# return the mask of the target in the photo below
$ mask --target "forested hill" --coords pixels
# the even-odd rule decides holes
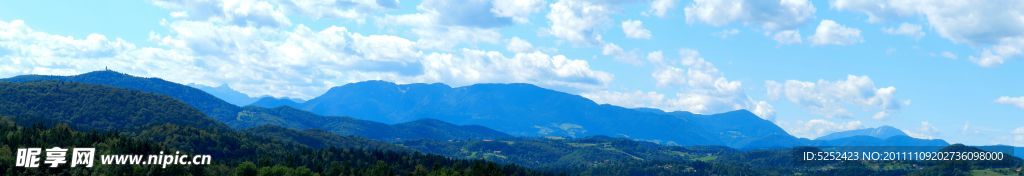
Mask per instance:
[[[92,168],[83,167],[33,168],[14,167],[10,164],[0,164],[0,175],[216,175],[220,176],[241,175],[279,175],[302,176],[327,175],[505,175],[543,175],[539,173],[511,165],[501,165],[480,160],[455,160],[440,156],[415,153],[397,152],[362,149],[350,149],[330,148],[315,150],[307,148],[280,148],[269,147],[258,150],[242,149],[253,154],[239,157],[213,157],[212,165],[170,165],[166,168],[156,165],[100,165],[97,160]],[[161,151],[175,151],[168,145],[142,139],[129,135],[112,133],[90,132],[80,132],[69,127],[65,124],[60,124],[47,128],[18,126],[11,118],[0,117],[0,134],[4,134],[0,139],[0,163],[14,163],[14,151],[19,148],[47,146],[80,147],[95,147],[99,154],[107,153],[118,154],[155,154]],[[237,140],[244,143],[255,144],[251,139],[226,137],[225,140]],[[185,154],[208,154],[208,153],[184,151]]]
[[[334,87],[323,94],[307,101],[289,106],[321,115],[332,116],[348,116],[386,123],[400,123],[429,118],[460,125],[478,125],[516,136],[558,136],[581,137],[601,135],[612,136],[626,136],[635,140],[661,141],[665,144],[675,144],[687,146],[702,145],[717,145],[749,149],[789,147],[801,144],[800,140],[790,135],[770,121],[765,120],[746,110],[738,110],[733,112],[708,115],[631,109],[607,104],[599,104],[584,97],[524,83],[496,84],[484,83],[458,87],[451,87],[442,83],[426,84],[397,84],[385,81],[364,81]]]
[[[391,125],[373,121],[364,120],[341,116],[322,116],[285,106],[270,108],[247,106],[239,113],[237,118],[232,121],[237,128],[250,128],[269,124],[292,129],[317,129],[345,136],[351,135],[387,141],[428,139],[437,140],[493,139],[510,137],[510,135],[487,128],[473,125],[456,125],[434,119],[423,119]]]
[[[26,75],[0,79],[0,82],[25,83],[43,81],[90,84],[107,86],[167,96],[180,101],[192,107],[215,120],[235,129],[243,129],[256,127],[264,125],[274,125],[292,129],[319,129],[341,135],[355,135],[368,138],[388,140],[403,139],[436,139],[440,140],[457,139],[473,139],[507,137],[507,134],[476,126],[466,126],[454,125],[439,121],[423,121],[406,123],[399,126],[392,126],[387,124],[341,116],[321,116],[311,113],[287,107],[267,108],[252,106],[242,108],[226,102],[198,89],[157,78],[143,78],[107,70],[108,71],[96,71],[78,75],[67,76]]]
[[[11,163],[12,152],[18,148],[59,146],[64,147],[96,147],[99,153],[107,152],[125,154],[155,154],[158,150],[213,155],[215,165],[156,171],[148,166],[83,169],[60,168],[56,169],[16,168],[6,164],[0,165],[0,175],[54,175],[71,174],[124,175],[230,175],[234,172],[245,171],[263,172],[273,176],[293,172],[308,176],[317,173],[332,175],[425,175],[429,173],[441,174],[482,175],[530,174],[534,172],[515,166],[497,164],[480,160],[456,160],[437,155],[431,155],[403,150],[399,147],[384,143],[371,143],[364,139],[311,132],[297,132],[290,129],[267,127],[272,129],[257,133],[248,133],[236,131],[208,117],[179,101],[165,96],[105,86],[53,81],[22,83],[0,83],[0,124],[0,161]],[[81,133],[77,130],[96,131],[89,133]]]
[[[159,125],[170,124],[206,129],[228,130],[227,126],[208,118],[193,108],[175,99],[169,97],[136,91],[95,85],[53,81],[18,83],[8,83],[0,82],[0,115],[14,117],[19,123],[28,124],[40,122],[58,122],[67,123],[78,129],[93,129],[107,131],[139,131]]]
[[[144,78],[111,71],[95,71],[79,75],[71,76],[27,75],[18,76],[4,79],[0,79],[0,82],[23,82],[46,81],[57,81],[82,83],[108,86],[133,90],[164,95],[174,98],[194,107],[205,114],[215,119],[222,121],[235,117],[240,108],[211,95],[198,89],[171,82],[158,78]]]
[[[923,176],[946,175],[990,174],[995,175],[1016,175],[1016,169],[1023,167],[1021,159],[1005,155],[1004,160],[988,161],[882,161],[802,161],[803,152],[830,151],[814,147],[799,147],[780,149],[745,151],[715,146],[693,147],[667,146],[621,138],[597,136],[581,139],[564,139],[554,138],[548,139],[526,138],[491,140],[453,141],[405,141],[400,144],[422,151],[456,157],[485,159],[502,163],[515,163],[544,171],[575,173],[583,175],[849,175],[853,176],[874,175],[919,175]],[[942,151],[978,152],[982,149],[957,144],[939,148]]]

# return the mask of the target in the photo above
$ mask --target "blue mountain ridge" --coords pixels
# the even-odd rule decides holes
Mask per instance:
[[[290,98],[284,97],[279,98],[267,96],[265,96],[261,98],[250,104],[247,105],[251,106],[255,106],[269,108],[273,108],[283,106],[294,107],[298,107],[300,103],[304,102],[304,101],[297,99]]]
[[[907,136],[907,134],[900,130],[894,127],[888,126],[880,126],[880,127],[851,130],[832,133],[827,135],[816,138],[818,140],[832,140],[856,136],[868,136],[880,139],[886,139],[895,136]]]
[[[788,147],[806,145],[830,145],[835,143],[793,137],[770,121],[762,119],[747,110],[739,110],[717,114],[703,115],[686,112],[665,112],[655,109],[632,109],[597,103],[583,97],[522,83],[504,84],[478,84],[454,88],[443,84],[408,84],[400,85],[384,81],[368,81],[348,84],[332,88],[322,95],[305,102],[294,102],[283,109],[271,109],[252,106],[244,108],[235,106],[198,89],[156,78],[141,78],[111,71],[99,71],[73,76],[57,76],[25,75],[0,80],[8,82],[18,82],[52,80],[98,84],[162,94],[178,99],[198,109],[204,113],[235,128],[254,127],[263,124],[273,124],[296,129],[320,129],[344,135],[360,135],[357,129],[363,128],[392,129],[407,129],[411,132],[426,132],[420,135],[451,135],[455,137],[476,136],[493,137],[502,135],[486,131],[491,129],[517,136],[555,136],[584,137],[600,135],[622,137],[665,144],[690,146],[701,145],[718,145],[741,149]],[[395,123],[414,122],[425,129],[418,129]],[[452,134],[437,134],[437,132],[459,131]],[[907,137],[912,143],[921,140]],[[859,140],[876,143],[880,140]],[[855,141],[850,138],[842,141]],[[421,119],[438,119],[433,121]]]
[[[257,99],[249,96],[243,93],[237,91],[225,84],[219,86],[213,87],[203,85],[193,84],[189,84],[188,86],[196,88],[208,93],[225,101],[238,106],[245,106],[257,101]]]
[[[105,71],[95,71],[78,75],[70,76],[28,75],[17,76],[0,80],[4,82],[22,82],[45,81],[60,81],[102,85],[164,95],[171,97],[190,105],[212,118],[230,125],[229,121],[233,119],[242,108],[238,107],[198,89],[156,78],[143,78],[117,72],[107,70]]]
[[[442,84],[407,84],[401,85],[384,81],[367,81],[348,84],[332,88],[322,95],[293,107],[324,115],[340,115],[356,117],[387,123],[397,123],[424,118],[437,119],[451,123],[480,125],[518,136],[563,136],[576,137],[602,135],[624,137],[673,145],[719,145],[742,149],[774,148],[807,145],[828,145],[840,143],[824,140],[813,140],[794,137],[773,123],[763,119],[746,110],[739,110],[717,114],[704,115],[681,111],[667,112],[650,108],[637,108],[631,109],[605,104],[599,104],[580,96],[547,89],[528,84],[478,84],[455,88]],[[925,140],[910,138],[905,140],[898,140],[899,145],[938,144],[946,142],[929,143]],[[898,145],[881,137],[877,140],[861,140],[868,143],[856,145]],[[840,140],[846,137],[835,137]]]
[[[345,117],[327,116],[320,116],[303,111],[290,108],[264,108],[251,106],[243,108],[233,105],[199,89],[168,81],[157,78],[142,78],[107,70],[108,71],[97,71],[71,76],[29,75],[24,75],[1,79],[0,82],[11,82],[15,83],[45,81],[71,82],[114,87],[168,96],[191,106],[206,115],[235,129],[244,129],[262,126],[269,124],[298,130],[313,129],[320,129],[334,132],[340,135],[359,135],[364,137],[384,140],[403,139],[459,139],[492,138],[503,137],[508,135],[490,129],[482,130],[478,126],[440,125],[435,122],[412,122],[402,125],[406,127],[417,127],[421,129],[435,129],[427,131],[419,131],[397,130],[393,126],[381,123]]]

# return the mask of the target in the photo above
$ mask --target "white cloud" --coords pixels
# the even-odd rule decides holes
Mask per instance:
[[[613,43],[608,43],[606,44],[605,44],[602,50],[602,54],[605,55],[612,55],[620,53],[624,53],[623,49],[615,44]]]
[[[868,22],[881,22],[893,18],[898,18],[910,15],[910,9],[905,5],[913,5],[911,1],[899,2],[891,2],[887,0],[831,0],[830,3],[831,7],[840,10],[847,10],[865,13],[868,17]]]
[[[997,128],[993,128],[989,126],[979,125],[974,125],[969,121],[965,121],[961,127],[958,135],[965,136],[963,137],[975,141],[988,143],[984,145],[1007,145],[1024,146],[1019,144],[1024,144],[1019,142],[1024,142],[1024,140],[1017,142],[1014,141],[1015,136],[1014,131],[1020,129],[1013,129],[1013,127],[1001,129]],[[1024,138],[1024,131],[1020,131],[1023,133],[1017,134]],[[1022,125],[1021,128],[1024,128]]]
[[[581,0],[560,0],[550,5],[550,11],[546,16],[550,23],[550,27],[545,31],[549,34],[557,38],[579,45],[591,45],[600,43],[600,34],[595,32],[595,28],[610,21],[610,17],[611,9],[604,4]]]
[[[1001,104],[1016,106],[1016,107],[1024,109],[1024,96],[1018,97],[1001,96],[995,100],[996,103]]]
[[[218,60],[223,63],[216,65],[220,73],[237,73],[237,75],[225,75],[224,81],[241,80],[256,82],[250,84],[236,83],[231,86],[259,94],[307,98],[332,86],[363,80],[380,79],[401,82],[442,82],[458,85],[482,82],[524,82],[553,87],[572,88],[603,86],[611,79],[610,74],[591,70],[585,61],[569,59],[561,55],[551,56],[544,53],[517,53],[515,57],[507,58],[497,52],[462,49],[462,55],[422,51],[416,42],[400,37],[387,35],[366,35],[350,32],[341,27],[331,27],[315,33],[301,25],[293,31],[248,32],[253,29],[184,26],[176,29],[177,36],[164,37],[173,43],[203,44],[210,40],[220,41],[211,52],[203,51],[194,53],[217,53],[223,56],[207,58],[203,60]],[[267,85],[281,85],[287,88],[299,89],[283,95],[273,90],[260,90]],[[211,50],[204,47],[188,47],[191,51]],[[213,33],[209,36],[191,37],[187,35]],[[307,80],[297,80],[293,78],[307,78]],[[250,77],[261,74],[265,76]]]
[[[741,91],[741,81],[731,81],[724,77],[715,66],[701,57],[697,51],[688,49],[680,49],[681,58],[678,62],[664,61],[660,51],[649,53],[648,57],[657,67],[651,75],[655,80],[658,87],[671,87],[679,90],[671,97],[655,92],[645,92],[641,91],[625,92],[604,91],[584,93],[583,96],[590,98],[598,102],[614,104],[629,107],[651,107],[669,111],[688,111],[696,113],[718,113],[741,109],[748,109],[764,119],[774,119],[774,108],[765,101],[755,101]]]
[[[782,44],[797,44],[802,43],[802,38],[799,32],[800,31],[792,30],[785,30],[776,33],[773,35],[773,39],[779,43]]]
[[[663,94],[651,91],[639,91],[625,92],[611,91],[604,90],[604,91],[583,92],[580,95],[599,103],[609,104],[631,108],[656,108],[667,111],[687,111],[704,114],[711,113],[718,113],[741,109],[746,109],[762,118],[770,120],[774,118],[775,112],[774,107],[765,101],[742,100],[724,99],[707,95],[692,93],[677,93],[674,97],[670,97]]]
[[[1014,146],[1024,146],[1024,127],[1019,127],[1015,129],[1014,129],[1012,133],[1014,137]]]
[[[680,79],[679,77],[686,75],[686,71],[683,69],[675,67],[664,67],[656,69],[652,74],[652,77],[655,79],[656,83],[659,87],[665,87],[671,85],[684,84],[685,79]]]
[[[935,32],[940,36],[958,44],[966,44],[976,48],[981,48],[980,54],[970,57],[977,65],[988,67],[1003,63],[1009,58],[1020,57],[1022,52],[1017,48],[1024,48],[1024,19],[1024,1],[936,1],[920,0],[898,1],[864,1],[838,0],[832,2],[832,6],[840,10],[863,12],[869,16],[869,21],[876,21],[893,20],[919,16],[923,17]]]
[[[429,14],[435,17],[433,21],[438,25],[449,26],[458,26],[478,28],[490,28],[506,26],[516,23],[527,23],[531,14],[541,11],[545,4],[543,0],[426,0],[416,7],[419,13]]]
[[[850,105],[857,105],[878,110],[871,116],[875,119],[882,119],[910,104],[910,100],[901,100],[894,97],[895,87],[876,87],[872,80],[866,76],[860,76],[848,75],[846,80],[831,81],[823,80],[819,80],[816,82],[808,82],[793,80],[788,80],[783,83],[772,81],[765,82],[769,97],[773,99],[784,98],[795,104],[802,106],[808,109],[812,112],[827,117],[849,117],[855,115],[846,108]]]
[[[793,29],[801,25],[813,17],[816,10],[811,2],[804,0],[771,0],[767,1],[755,0],[693,0],[695,1],[684,9],[687,22],[701,22],[716,26],[722,26],[736,21],[745,25],[756,26],[765,31],[773,31]]]
[[[290,19],[286,16],[284,8],[282,6],[271,1],[264,1],[260,0],[254,1],[234,1],[230,0],[220,1],[205,1],[195,0],[173,1],[157,0],[153,1],[156,6],[167,9],[172,11],[173,16],[181,18],[194,19],[223,23],[229,23],[242,26],[259,26],[282,27],[291,25]]]
[[[796,124],[782,123],[778,123],[792,135],[799,137],[812,139],[836,132],[860,129],[864,128],[862,122],[857,120],[853,120],[845,122],[835,122],[824,119],[812,119],[805,121],[799,120],[794,122]]]
[[[420,51],[416,48],[416,43],[407,39],[400,37],[388,35],[366,35],[366,36],[356,33],[350,33],[348,37],[351,37],[351,51],[362,56],[363,59],[374,61],[388,61],[404,63],[411,62],[418,56],[420,55]],[[345,32],[343,31],[331,31],[334,32]],[[295,46],[298,47],[305,47],[303,46]]]
[[[831,20],[822,20],[819,25],[816,29],[815,33],[810,37],[811,43],[814,45],[847,45],[859,43],[863,41],[863,40],[860,34],[861,31],[858,29],[844,26],[835,22]]]
[[[358,22],[362,22],[367,15],[367,13],[376,12],[386,8],[395,8],[398,4],[398,0],[379,0],[375,1],[367,0],[331,0],[327,1],[274,1],[282,4],[283,7],[287,7],[291,11],[311,17],[315,19],[330,18],[352,19]]]
[[[441,25],[450,25],[470,27],[489,28],[510,25],[516,17],[522,18],[521,15],[528,15],[532,9],[518,9],[514,10],[508,8],[517,8],[513,6],[518,4],[502,1],[504,7],[495,7],[497,1],[483,0],[426,0],[416,7],[422,13],[428,13],[436,16],[435,21]],[[522,1],[525,3],[531,3],[533,2]]]
[[[585,92],[580,95],[599,103],[609,104],[631,108],[640,108],[644,107],[653,108],[659,108],[672,107],[667,103],[665,95],[651,91],[643,91],[621,92],[602,90],[604,91]],[[666,110],[676,110],[674,109],[663,109]]]
[[[973,2],[941,1],[928,1],[917,5],[915,11],[924,15],[935,30],[939,35],[957,42],[972,44],[990,44],[999,43],[1006,38],[1021,37],[1024,33],[1024,14],[1024,2],[1018,1],[1007,2],[1003,1]]]
[[[187,78],[178,82],[207,84],[226,83],[239,90],[257,95],[265,95],[307,98],[314,96],[330,87],[343,83],[371,79],[384,79],[400,81],[411,81],[407,77],[412,77],[423,72],[418,60],[423,55],[414,42],[401,37],[385,35],[366,35],[350,32],[346,28],[333,26],[316,32],[302,24],[289,31],[258,28],[219,25],[203,22],[182,21],[170,23],[172,35],[154,37],[164,46],[176,52],[187,53],[196,58],[196,62],[191,64],[204,69],[208,80],[194,80]]]
[[[725,94],[733,94],[739,91],[741,84],[739,81],[730,81],[722,75],[722,73],[712,64],[703,59],[697,51],[688,49],[683,49],[679,52],[682,58],[679,64],[683,67],[666,66],[658,69],[651,75],[656,79],[658,86],[678,86],[680,85],[703,90],[711,92],[715,92]]]
[[[623,49],[617,45],[613,43],[606,43],[602,50],[602,55],[611,56],[615,58],[620,61],[631,64],[636,65],[642,64],[642,62],[639,55],[634,52],[628,52]]]
[[[590,90],[606,86],[614,77],[609,73],[592,70],[586,61],[537,51],[517,53],[510,57],[503,56],[500,52],[464,49],[458,54],[425,51],[412,40],[390,35],[368,35],[352,32],[343,27],[333,26],[317,31],[300,24],[290,30],[251,26],[222,25],[207,21],[177,21],[166,24],[171,32],[167,35],[154,34],[151,38],[158,45],[153,47],[139,47],[119,39],[111,39],[95,34],[82,39],[34,31],[21,21],[5,22],[0,20],[0,50],[6,51],[0,57],[0,75],[9,76],[24,74],[52,74],[69,75],[108,68],[140,76],[157,76],[174,82],[210,85],[228,84],[232,87],[252,95],[268,95],[279,97],[309,98],[319,94],[331,87],[350,82],[381,79],[402,83],[419,82],[442,82],[454,85],[461,85],[484,82],[523,82],[563,90]]]
[[[775,113],[775,111],[774,106],[765,101],[758,101],[752,105],[754,106],[752,107],[745,107],[747,108],[751,108],[751,112],[761,117],[769,120],[774,119]]]
[[[739,34],[740,31],[737,29],[727,29],[717,32],[713,33],[712,35],[716,36],[716,37],[724,39],[729,38],[738,34]]]
[[[652,13],[657,16],[660,17],[665,17],[669,11],[675,7],[675,0],[655,0],[651,3],[649,12],[647,13]]]
[[[1012,1],[1008,2],[1000,1],[987,1],[981,2],[959,1],[872,1],[837,0],[832,2],[832,6],[840,10],[846,10],[866,13],[872,21],[894,20],[915,15],[923,16],[939,35],[958,43],[979,44],[993,44],[1006,37],[1018,36],[1022,34],[1021,29],[1024,29],[1024,21],[1019,20],[1024,14],[1024,2]]]
[[[920,131],[931,134],[934,134],[939,132],[939,130],[932,125],[931,124],[930,122],[926,121],[922,121],[919,130]]]
[[[651,37],[651,32],[643,26],[643,22],[638,20],[626,20],[621,23],[621,27],[627,38],[640,39],[650,39]]]
[[[979,131],[975,129],[971,126],[970,121],[965,121],[965,122],[961,129],[961,133],[966,134],[975,134],[979,133]]]
[[[647,59],[650,63],[657,64],[663,64],[664,60],[664,55],[662,51],[658,50],[659,51],[653,51],[647,54]]]
[[[1001,39],[999,43],[991,46],[982,50],[980,56],[970,56],[971,60],[975,62],[979,65],[985,67],[990,67],[1004,63],[1008,58],[1020,56],[1022,52],[1024,52],[1021,48],[1024,48],[1024,35],[1020,35],[1022,36]],[[1024,16],[1021,17],[1024,19]]]
[[[511,52],[518,53],[527,52],[533,50],[533,47],[531,43],[522,39],[517,37],[514,37],[510,39],[506,47],[507,50]]]
[[[230,24],[242,26],[281,27],[291,26],[291,20],[288,16],[301,15],[315,19],[350,19],[362,24],[369,13],[377,12],[389,8],[396,8],[399,0],[345,0],[293,1],[271,0],[250,0],[246,1],[232,0],[186,0],[180,1],[156,0],[152,3],[157,6],[171,11],[170,16],[177,20],[193,20],[213,22],[221,24]]]
[[[159,74],[168,78],[178,78],[186,76],[196,76],[195,72],[199,70],[195,67],[185,63],[195,62],[194,59],[183,54],[163,49],[140,47],[119,38],[109,39],[105,36],[97,34],[90,34],[83,38],[51,34],[34,30],[21,20],[8,21],[0,21],[0,50],[6,51],[0,55],[0,76],[11,76],[29,74],[44,74],[67,75],[79,74],[85,71],[100,70],[106,67],[126,71],[149,73],[145,70],[173,68],[173,71],[161,72]],[[140,76],[149,76],[159,73],[144,74]]]
[[[944,51],[939,54],[939,55],[943,57],[948,59],[952,59],[954,60],[958,58],[958,57],[955,53],[948,51]]]
[[[391,8],[396,8],[398,7],[400,3],[399,0],[375,0],[375,3],[380,6],[382,7]],[[337,2],[336,0],[335,2]]]
[[[520,23],[525,23],[529,22],[529,16],[534,13],[538,12],[542,10],[546,4],[544,0],[495,0],[490,11],[500,17],[507,17],[512,18],[515,22]]]
[[[451,50],[462,44],[491,43],[496,43],[500,42],[502,37],[500,32],[492,28],[483,28],[474,26],[446,25],[443,24],[441,15],[435,11],[423,11],[419,13],[396,15],[386,15],[377,21],[380,25],[385,26],[410,27],[410,31],[417,37],[417,45],[424,48],[447,50]]]
[[[423,77],[427,80],[445,80],[450,83],[460,85],[483,82],[521,82],[537,84],[543,86],[561,88],[592,89],[605,86],[614,78],[610,73],[592,70],[587,62],[583,60],[570,59],[562,55],[551,55],[537,51],[526,53],[518,53],[511,57],[507,57],[498,52],[467,49],[463,49],[462,54],[458,55],[443,53],[434,53],[425,57],[423,61],[424,72]]]
[[[910,136],[915,138],[928,139],[935,139],[936,137],[940,132],[937,128],[933,126],[930,122],[926,121],[921,121],[920,126],[916,131],[904,130],[905,133]]]
[[[883,28],[883,32],[893,35],[899,35],[911,37],[917,39],[918,39],[924,36],[926,34],[922,31],[922,27],[920,25],[905,23],[901,23],[898,27],[894,28]]]
[[[54,59],[72,57],[110,57],[124,51],[136,48],[134,45],[119,38],[115,39],[109,39],[105,36],[97,34],[90,34],[85,37],[80,39],[68,36],[53,35],[41,32],[35,31],[27,25],[22,20],[15,20],[10,22],[0,21],[0,47],[13,51],[11,54],[24,56],[43,57],[39,59]]]

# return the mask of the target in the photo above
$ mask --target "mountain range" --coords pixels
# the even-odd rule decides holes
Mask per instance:
[[[407,84],[401,85],[383,81],[368,81],[348,84],[332,88],[322,95],[303,102],[292,101],[288,98],[263,98],[246,107],[236,106],[199,89],[155,78],[142,78],[111,71],[98,71],[72,76],[23,75],[0,80],[6,82],[26,82],[50,80],[104,85],[170,96],[196,108],[205,114],[236,129],[245,129],[270,124],[301,130],[317,129],[341,135],[352,135],[385,140],[442,139],[489,139],[513,136],[547,136],[582,137],[599,135],[621,137],[670,145],[718,145],[741,149],[777,148],[805,145],[822,145],[847,144],[853,141],[870,143],[865,145],[912,144],[946,144],[941,140],[934,143],[922,139],[900,138],[891,141],[885,136],[869,136],[874,139],[865,139],[861,136],[838,133],[834,136],[816,140],[793,137],[770,121],[765,120],[746,110],[704,115],[685,112],[666,112],[655,109],[633,109],[597,103],[583,97],[526,84],[478,84],[455,88],[442,84]]]
[[[201,90],[234,105],[239,106],[243,106],[251,104],[258,100],[243,93],[237,91],[225,84],[214,87],[196,84],[188,84],[188,86]]]
[[[227,165],[236,165],[243,160],[308,167],[323,173],[327,162],[356,160],[360,163],[338,163],[343,167],[365,168],[382,161],[410,170],[419,164],[437,161],[452,162],[506,163],[505,169],[518,170],[517,165],[549,172],[588,175],[832,175],[840,173],[868,173],[872,175],[896,175],[983,171],[1009,174],[1022,163],[1018,158],[996,162],[845,162],[820,162],[806,163],[793,160],[794,153],[835,149],[836,146],[933,146],[935,150],[977,151],[981,149],[949,144],[944,141],[912,138],[898,129],[888,126],[834,133],[814,140],[793,137],[773,123],[744,110],[705,115],[679,111],[669,112],[647,108],[626,108],[596,103],[575,95],[549,90],[526,84],[481,84],[454,88],[441,84],[417,84],[401,85],[380,81],[362,82],[336,87],[324,95],[304,102],[281,98],[262,98],[268,102],[286,100],[295,104],[262,107],[258,100],[249,106],[238,107],[198,89],[156,78],[142,78],[110,71],[102,71],[73,76],[51,76],[31,75],[0,79],[0,122],[10,118],[22,125],[63,123],[77,130],[95,130],[112,132],[179,150],[210,154],[227,160]],[[358,96],[362,99],[346,98],[348,105],[361,107],[360,113],[407,114],[431,114],[435,116],[386,116],[395,120],[386,123],[377,117],[320,114],[302,109],[312,107],[330,109],[342,100],[328,101],[329,94],[335,97]],[[570,122],[540,128],[532,133],[516,133],[515,129],[481,123],[489,119],[517,125],[549,122],[532,115]],[[385,86],[364,88],[365,94],[336,94],[359,84]],[[26,144],[13,141],[0,138],[0,144]],[[479,167],[447,163],[443,167]],[[333,156],[309,162],[307,157],[318,158],[325,154]],[[667,133],[644,128],[673,129]],[[414,163],[390,163],[413,158]],[[555,112],[548,105],[566,109]],[[398,87],[400,91],[390,92],[388,87]],[[582,115],[578,117],[560,117],[556,115]],[[670,138],[687,139],[678,143]],[[463,108],[458,110],[425,108]],[[343,107],[340,112],[355,110]],[[51,130],[62,131],[59,125]]]
[[[77,129],[88,130],[136,132],[157,126],[167,124],[215,130],[228,130],[227,126],[215,120],[207,118],[204,114],[177,100],[169,97],[141,92],[95,85],[49,81],[22,83],[0,82],[0,116],[12,117],[20,124],[33,125],[31,124],[54,125],[51,123],[66,123]]]
[[[599,135],[623,137],[672,145],[719,145],[742,149],[786,147],[802,145],[829,145],[843,142],[826,142],[856,135],[814,140],[798,138],[790,135],[772,122],[765,120],[746,110],[740,110],[717,114],[703,115],[680,111],[670,112],[647,108],[633,109],[604,104],[599,104],[580,96],[547,89],[528,84],[478,84],[455,88],[442,84],[409,84],[401,85],[383,81],[367,81],[348,84],[332,88],[322,95],[305,102],[286,105],[319,114],[349,116],[387,123],[399,123],[424,118],[432,118],[456,124],[469,124],[480,125],[517,136],[566,136],[575,137]],[[892,144],[884,140],[890,136],[875,136],[878,140],[859,140],[870,145]],[[909,144],[938,144],[946,142],[929,143],[913,138],[897,141]]]
[[[168,152],[209,155],[217,160],[209,164],[195,165],[184,164],[168,167],[155,164],[100,165],[96,167],[60,167],[41,169],[19,167],[9,164],[0,164],[0,175],[249,175],[498,175],[547,175],[514,165],[499,165],[490,161],[457,159],[417,152],[396,144],[350,136],[342,136],[318,130],[296,130],[270,125],[264,125],[243,130],[232,129],[220,122],[210,118],[193,107],[174,98],[165,95],[101,85],[58,81],[34,81],[22,83],[0,82],[0,147],[0,161],[7,163],[16,160],[11,148],[32,147],[95,147],[98,154],[152,154]]]
[[[359,136],[373,139],[386,140],[417,140],[421,139],[438,140],[485,139],[505,138],[510,136],[501,132],[475,125],[456,125],[432,119],[423,119],[391,125],[382,123],[342,116],[322,116],[285,106],[281,106],[274,108],[264,108],[252,106],[248,106],[243,108],[234,122],[235,127],[244,129],[266,125],[273,125],[291,129],[308,130],[322,130],[345,136]]]
[[[241,108],[211,95],[201,90],[176,83],[157,78],[142,78],[112,71],[95,71],[93,72],[71,76],[29,75],[25,75],[17,76],[0,80],[3,82],[16,82],[53,81],[82,83],[108,86],[157,94],[169,96],[194,107],[201,112],[215,119],[226,123],[230,125],[229,121],[234,118]]]
[[[35,82],[69,82],[108,86],[167,96],[193,107],[208,116],[234,129],[246,129],[270,124],[292,129],[304,130],[309,129],[318,129],[335,132],[340,135],[355,135],[369,138],[390,140],[399,139],[420,139],[424,138],[439,139],[460,139],[497,138],[507,136],[506,134],[474,126],[467,126],[447,124],[438,124],[443,122],[430,121],[420,122],[411,122],[400,126],[404,128],[415,126],[419,129],[433,129],[424,131],[395,130],[391,125],[347,117],[335,116],[321,116],[289,108],[265,108],[252,106],[242,107],[236,106],[198,89],[157,78],[142,78],[112,71],[95,71],[79,75],[69,76],[25,75],[2,79],[0,82],[18,83]]]
[[[888,126],[880,126],[880,127],[851,130],[832,133],[827,135],[816,138],[818,140],[832,140],[857,136],[866,136],[881,139],[886,139],[895,136],[908,136],[907,134],[900,130],[894,127]]]
[[[269,96],[255,97],[251,97],[248,95],[238,91],[225,84],[214,87],[196,84],[188,84],[188,86],[201,90],[207,93],[237,106],[248,106],[250,105],[271,108],[281,106],[290,106],[294,107],[298,104],[304,102],[304,100],[284,97],[278,98]]]
[[[299,104],[303,103],[304,101],[299,99],[285,98],[287,97],[278,98],[267,96],[261,98],[250,104],[248,105],[251,106],[256,106],[260,107],[273,108],[282,106],[295,107],[299,107]]]
[[[453,88],[443,84],[412,84],[400,85],[383,81],[365,81],[332,88],[322,95],[292,106],[321,115],[357,117],[368,120],[389,123],[399,123],[428,118],[456,124],[483,126],[517,136],[561,136],[578,137],[600,135],[626,137],[678,145],[722,145],[739,148],[763,146],[745,146],[752,141],[766,137],[776,136],[796,140],[770,122],[759,118],[746,110],[712,115],[702,115],[641,111],[610,105],[598,104],[583,97],[547,89],[528,84],[482,84]]]

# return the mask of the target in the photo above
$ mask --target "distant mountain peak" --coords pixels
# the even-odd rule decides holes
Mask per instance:
[[[354,88],[360,89],[371,88],[398,88],[401,90],[406,90],[418,88],[431,88],[454,89],[464,89],[477,88],[490,89],[497,88],[506,89],[525,90],[534,91],[555,92],[562,93],[557,91],[527,83],[480,83],[459,87],[455,87],[442,83],[418,83],[400,84],[388,81],[380,80],[369,80],[357,82],[349,83],[340,86],[336,86],[329,89],[327,94],[333,91],[341,91]]]
[[[233,90],[235,89],[229,86],[231,85],[227,84],[220,84],[218,85],[212,88],[214,88],[224,90]]]
[[[411,123],[428,124],[440,124],[447,125],[451,124],[437,119],[429,118],[422,118],[424,119],[413,120],[415,121],[405,122],[407,123]]]
[[[381,80],[368,80],[366,81],[357,82],[353,83],[350,83],[350,85],[397,85],[397,84],[392,82]]]
[[[93,71],[82,74],[81,75],[99,74],[113,74],[128,75],[123,73],[122,73],[112,70],[106,69],[108,70],[101,70]]]
[[[524,83],[477,83],[479,84],[468,85],[470,86],[458,87],[461,88],[498,88],[517,89],[521,90],[542,91],[549,91],[556,92],[556,91],[538,86],[532,84]]]
[[[367,80],[369,81],[364,81],[349,83],[342,85],[333,87],[329,89],[323,94],[320,96],[334,94],[341,92],[356,91],[372,91],[393,90],[397,90],[398,86],[397,84],[391,82],[380,80]]]
[[[882,126],[881,126],[874,128],[874,130],[879,131],[900,131],[898,132],[903,133],[902,130],[899,129],[888,125],[884,125]]]
[[[196,84],[188,84],[188,86],[199,89],[221,99],[237,106],[243,106],[254,103],[257,99],[239,91],[234,89],[228,84],[222,84],[212,87],[204,85]]]
[[[884,125],[886,126],[882,126],[871,129],[871,135],[885,139],[884,138],[895,136],[907,136],[907,134],[901,130],[897,128],[890,126]]]
[[[207,115],[219,120],[225,121],[234,117],[239,108],[202,90],[157,78],[147,78],[134,76],[110,70],[100,70],[72,76],[23,75],[0,80],[0,81],[13,82],[54,81],[60,81],[102,85],[134,90],[145,92],[165,95],[179,100],[194,107]]]
[[[397,84],[392,82],[380,80],[366,80],[368,81],[364,81],[349,83],[339,86],[337,86],[331,89],[337,88],[354,87],[383,87],[381,86],[388,87],[394,87],[398,86]]]
[[[853,130],[837,132],[823,136],[816,139],[819,140],[831,140],[855,136],[868,136],[877,138],[881,139],[885,139],[896,136],[908,136],[906,133],[899,129],[888,125],[872,128],[868,128]]]
[[[585,97],[526,83],[483,83],[454,87],[439,83],[398,84],[385,81],[374,80],[351,83],[335,87],[323,94],[293,107],[322,115],[355,117],[392,124],[442,124],[429,121],[416,121],[417,119],[434,118],[447,123],[491,128],[508,134],[530,136],[591,136],[595,135],[624,136],[640,139],[654,139],[682,145],[725,145],[736,147],[786,146],[799,142],[782,129],[746,110],[740,110],[719,114],[699,115],[688,112],[666,112],[654,109],[633,109],[604,104],[600,105]],[[762,142],[770,139],[784,140],[779,143]]]
[[[74,77],[118,77],[133,78],[146,79],[146,77],[141,77],[115,71],[111,70],[100,70],[96,71],[93,71],[77,75],[71,76]],[[158,79],[160,78],[156,78],[154,79]]]
[[[759,119],[763,119],[751,111],[744,109],[737,109],[739,110],[735,110],[722,113],[722,114],[726,114],[739,116],[744,117],[753,117]]]
[[[303,100],[299,99],[284,97],[279,97],[264,96],[247,105],[250,106],[255,106],[268,108],[272,108],[284,106],[296,108],[299,107],[300,103],[304,102]]]

